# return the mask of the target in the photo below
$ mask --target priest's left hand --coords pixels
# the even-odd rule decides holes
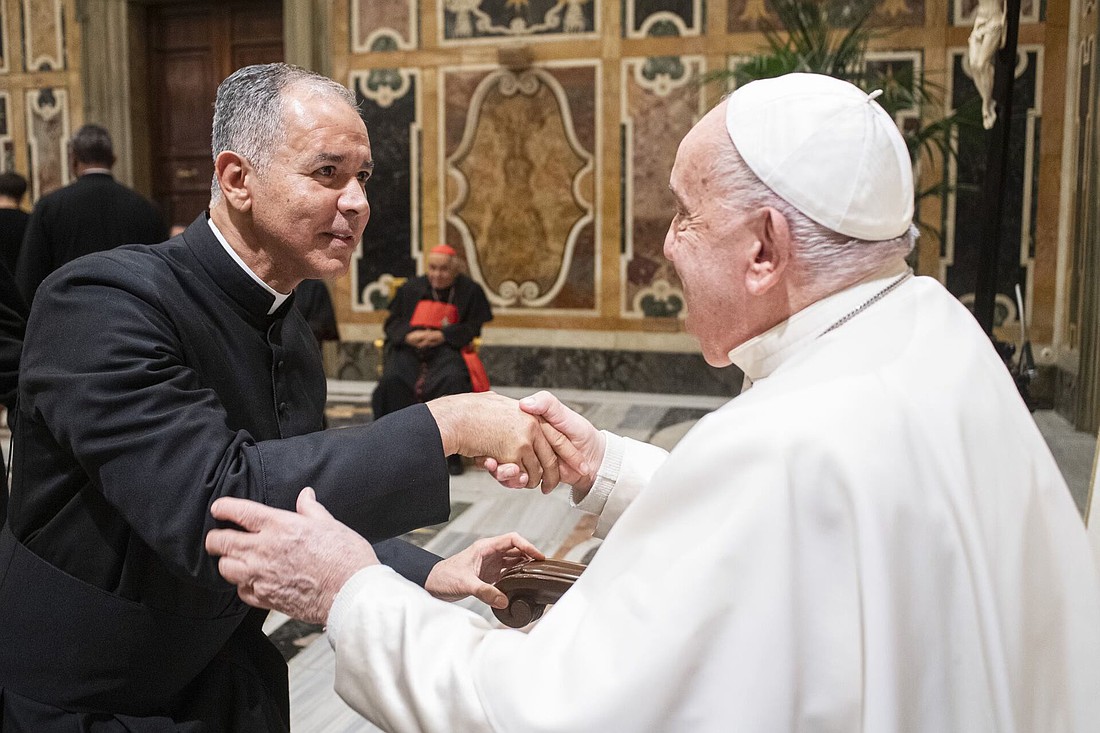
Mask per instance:
[[[503,570],[533,559],[542,560],[546,557],[526,539],[515,533],[477,540],[465,550],[436,564],[429,574],[424,588],[435,597],[448,601],[459,600],[471,595],[494,608],[505,608],[509,604],[506,595],[491,584],[499,579]]]
[[[221,498],[212,503],[211,512],[216,519],[233,522],[244,530],[214,529],[206,537],[205,546],[209,554],[220,557],[218,566],[223,578],[237,586],[240,597],[250,605],[277,610],[298,619],[324,625],[336,594],[349,578],[362,568],[379,563],[369,542],[333,517],[316,499],[313,489],[306,487],[297,498],[297,513],[273,508],[253,501],[228,497]]]

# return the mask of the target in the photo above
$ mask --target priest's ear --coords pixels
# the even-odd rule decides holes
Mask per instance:
[[[746,286],[750,294],[763,295],[781,282],[790,263],[792,246],[790,230],[786,217],[776,209],[769,207],[762,207],[752,218],[750,227],[756,237],[751,246],[750,255],[751,259],[746,274]]]
[[[230,207],[243,213],[251,209],[252,203],[251,185],[256,173],[250,161],[236,152],[227,150],[219,153],[215,160],[215,175],[222,193],[222,196]]]

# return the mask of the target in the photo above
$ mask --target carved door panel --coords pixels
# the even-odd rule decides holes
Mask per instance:
[[[280,2],[240,0],[236,2],[195,2],[160,5],[150,7],[148,32],[150,67],[149,97],[153,110],[151,163],[154,196],[172,224],[188,224],[207,207],[213,168],[210,152],[213,104],[218,83],[233,71],[245,65],[283,60],[282,6]]]

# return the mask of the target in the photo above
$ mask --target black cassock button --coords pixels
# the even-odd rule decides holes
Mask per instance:
[[[279,412],[283,413],[287,412],[288,408],[288,404],[284,401],[284,402],[279,403],[278,408]]]

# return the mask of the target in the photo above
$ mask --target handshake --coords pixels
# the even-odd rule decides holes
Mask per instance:
[[[503,485],[510,488],[532,488],[540,485],[543,493],[549,493],[561,482],[572,485],[579,495],[586,493],[603,458],[604,436],[582,417],[565,406],[545,390],[518,402],[494,393],[466,394],[445,397],[426,403],[440,430],[445,455],[459,454],[474,458]]]
[[[224,578],[237,586],[240,597],[251,605],[278,610],[303,620],[324,624],[336,594],[349,578],[363,568],[379,564],[372,547],[366,540],[331,516],[307,486],[298,497],[296,513],[237,498],[223,497],[212,503],[213,518],[234,523],[242,529],[214,529],[208,533],[205,544],[208,553],[220,557],[219,569]],[[606,450],[605,435],[546,391],[517,401],[489,392],[448,396],[426,403],[440,431],[444,455],[459,454],[475,458],[499,483],[508,488],[535,488],[549,494],[561,481],[573,486],[575,500],[584,497],[593,484]],[[437,563],[427,578],[425,589],[438,598],[450,601],[473,595],[494,608],[505,608],[509,600],[493,584],[506,569],[532,559],[545,559],[542,553],[524,538],[512,533],[479,540],[458,554]]]

